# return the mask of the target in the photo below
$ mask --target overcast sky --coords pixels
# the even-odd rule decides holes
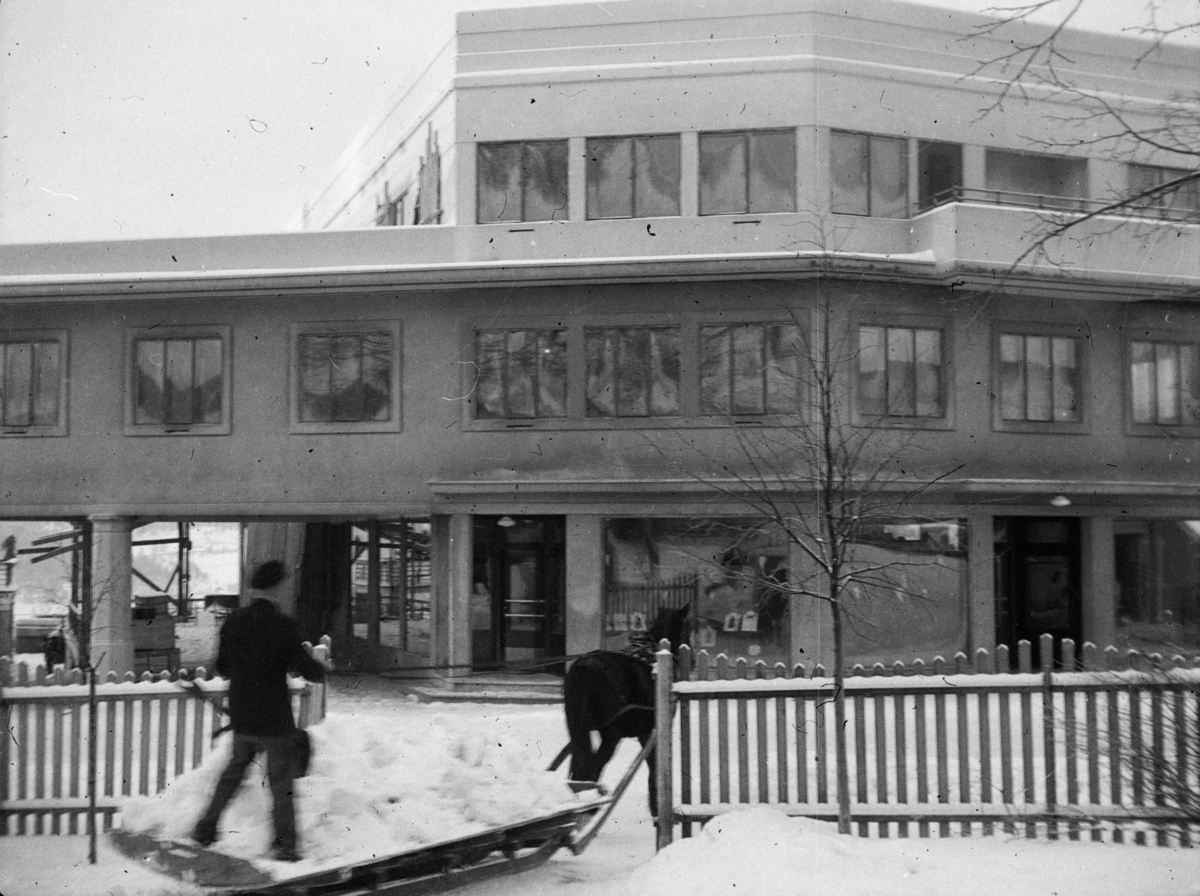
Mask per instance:
[[[282,231],[306,197],[325,180],[342,149],[405,82],[405,77],[449,37],[456,10],[543,4],[553,0],[0,0],[0,243],[24,243]],[[1110,31],[1144,19],[1145,0],[1085,0],[1088,25]],[[932,4],[982,11],[1017,0],[925,0]]]

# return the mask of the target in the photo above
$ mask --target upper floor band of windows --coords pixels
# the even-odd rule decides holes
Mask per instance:
[[[1089,159],[834,129],[824,131],[826,151],[801,150],[796,127],[479,143],[475,145],[476,223],[527,222],[682,216],[747,215],[794,212],[811,204],[841,215],[903,219],[946,202],[971,201],[1079,211],[1096,210],[1122,197],[1131,198],[1128,212],[1173,217],[1200,214],[1200,182],[1174,183],[1190,174],[1187,169],[1132,163],[1111,168],[1105,185],[1089,186]],[[827,172],[815,174],[811,167],[818,158],[827,158]],[[583,197],[573,205],[571,184],[579,183]]]

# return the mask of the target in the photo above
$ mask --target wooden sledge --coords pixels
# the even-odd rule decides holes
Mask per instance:
[[[273,882],[273,877],[250,861],[207,848],[190,841],[162,838],[143,832],[113,829],[105,835],[118,851],[152,870],[197,886],[229,890],[258,887]]]

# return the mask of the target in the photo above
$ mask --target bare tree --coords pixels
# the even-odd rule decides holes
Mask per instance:
[[[746,511],[746,521],[737,524],[745,537],[764,535],[785,541],[804,559],[805,568],[763,584],[755,567],[740,574],[785,596],[815,600],[829,610],[832,622],[836,771],[839,831],[851,831],[844,688],[846,627],[870,625],[871,596],[922,598],[907,574],[930,563],[928,559],[903,560],[868,549],[872,534],[918,518],[921,496],[961,468],[944,469],[932,476],[922,469],[923,442],[918,430],[890,425],[896,407],[886,408],[882,417],[851,413],[849,398],[850,369],[861,352],[858,333],[845,324],[846,308],[838,284],[824,277],[818,281],[815,314],[789,307],[796,341],[791,386],[801,398],[794,413],[782,415],[777,425],[734,428],[732,445],[721,451],[698,447],[695,441],[677,433],[674,448],[655,441],[655,447],[684,473]],[[913,396],[892,396],[901,403]]]
[[[1055,119],[1062,137],[1030,139],[1031,146],[1051,151],[1089,147],[1109,158],[1136,162],[1154,159],[1153,164],[1140,167],[1124,189],[1102,199],[1078,203],[1079,209],[1042,212],[1042,224],[1030,236],[1029,244],[1009,266],[1009,274],[1028,262],[1053,261],[1054,243],[1071,231],[1088,225],[1112,228],[1163,219],[1184,223],[1200,223],[1200,91],[1178,91],[1147,115],[1144,98],[1124,97],[1086,82],[1095,76],[1084,72],[1077,63],[1078,35],[1071,32],[1087,7],[1098,5],[1102,0],[1032,0],[1026,4],[988,9],[996,19],[974,30],[972,37],[1000,37],[1009,49],[995,57],[983,60],[970,75],[997,77],[1000,87],[980,111],[980,118],[1003,113],[1008,105],[1036,98],[1054,98],[1065,111]],[[1147,0],[1144,23],[1127,30],[1127,35],[1144,40],[1144,49],[1128,58],[1129,75],[1166,52],[1176,40],[1200,27],[1200,5],[1195,4],[1179,16],[1157,0]]]

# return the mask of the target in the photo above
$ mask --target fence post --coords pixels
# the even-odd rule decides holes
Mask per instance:
[[[1057,812],[1057,782],[1053,680],[1054,658],[1053,654],[1054,638],[1049,634],[1042,634],[1039,647],[1043,684],[1043,714],[1044,782],[1048,819],[1047,834],[1049,839],[1054,840],[1058,839],[1058,826],[1054,818]]]
[[[656,849],[661,849],[671,844],[673,837],[673,794],[672,790],[673,774],[673,711],[672,700],[673,658],[669,643],[663,640],[656,655],[655,704],[655,767],[657,800],[656,813]]]

